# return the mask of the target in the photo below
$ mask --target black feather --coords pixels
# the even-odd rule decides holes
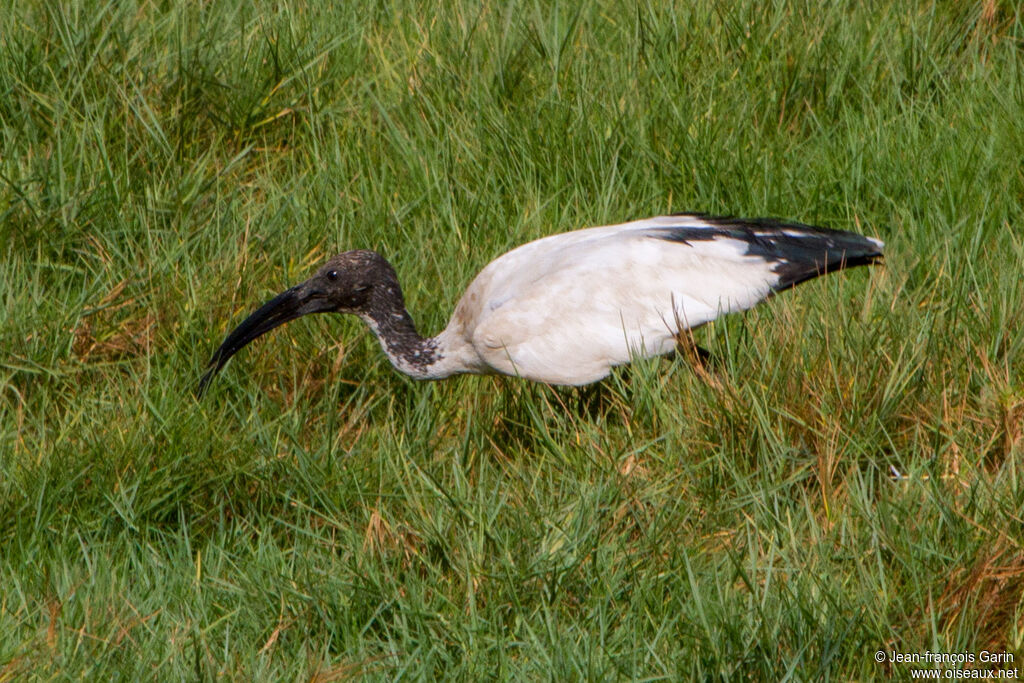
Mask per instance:
[[[746,255],[761,258],[773,264],[773,270],[780,279],[773,287],[774,291],[784,290],[818,276],[846,268],[877,263],[882,260],[883,252],[878,244],[856,233],[814,226],[771,218],[757,218],[749,219],[698,214],[684,214],[711,225],[711,228],[684,225],[682,214],[680,227],[653,228],[652,236],[676,242],[688,243],[726,238],[743,242],[748,245]]]

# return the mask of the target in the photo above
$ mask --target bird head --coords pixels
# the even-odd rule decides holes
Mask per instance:
[[[307,314],[331,312],[356,314],[365,317],[373,306],[384,300],[398,299],[398,303],[402,305],[402,294],[393,268],[382,256],[370,250],[355,250],[341,253],[331,258],[309,279],[277,295],[251,314],[228,335],[212,357],[198,387],[197,394],[201,397],[215,374],[222,368],[230,357],[259,337],[285,323]]]

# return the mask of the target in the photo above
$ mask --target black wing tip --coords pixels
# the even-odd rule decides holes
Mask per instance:
[[[779,292],[791,289],[804,282],[837,271],[861,266],[884,265],[884,254],[877,246],[875,251],[845,253],[837,258],[814,263],[800,262],[780,261],[773,270],[779,276],[779,280],[772,288],[772,292]]]
[[[748,229],[770,231],[776,231],[789,230],[801,232],[806,232],[810,235],[816,234],[856,236],[874,242],[880,246],[884,245],[880,241],[864,237],[858,233],[840,229],[815,225],[794,220],[771,216],[757,217],[746,217],[724,214],[714,214],[697,211],[682,211],[668,214],[673,217],[687,217],[699,220],[717,228]]]
[[[731,216],[717,216],[701,213],[687,212],[672,215],[693,218],[709,225],[711,229],[683,225],[658,231],[661,238],[686,243],[724,238],[737,239],[747,243],[747,255],[759,257],[775,265],[773,269],[779,279],[772,289],[777,292],[831,272],[864,265],[884,264],[884,241],[852,232],[805,224],[795,221],[773,218],[739,218]]]
[[[680,226],[678,230],[667,228],[664,238],[679,241],[732,237],[753,243],[756,248],[774,252],[783,259],[787,251],[809,249],[815,252],[823,248],[829,251],[841,253],[851,266],[877,262],[882,258],[885,245],[882,240],[850,231],[807,224],[796,221],[770,217],[747,218],[692,212],[683,212],[670,215],[697,219],[712,226],[712,230],[693,227]],[[829,259],[833,264],[840,259]]]

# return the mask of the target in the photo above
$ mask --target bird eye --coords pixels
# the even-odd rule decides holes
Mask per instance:
[[[331,281],[336,281],[338,278],[338,273],[336,270],[332,270],[327,273],[327,278]]]

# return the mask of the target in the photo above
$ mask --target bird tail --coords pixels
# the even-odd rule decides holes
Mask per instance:
[[[852,267],[882,263],[884,243],[880,240],[850,232],[805,226],[791,227],[777,233],[761,238],[771,245],[776,264],[773,269],[780,278],[773,288],[776,292],[792,288],[806,281],[825,274]]]
[[[747,255],[760,257],[773,264],[773,271],[780,277],[772,289],[777,292],[788,289],[815,277],[846,268],[883,262],[884,242],[852,232],[814,226],[771,218],[755,218],[751,219],[701,214],[688,214],[680,217],[692,217],[707,225],[711,230],[676,228],[670,238],[685,241],[700,239],[732,238],[747,243]]]

